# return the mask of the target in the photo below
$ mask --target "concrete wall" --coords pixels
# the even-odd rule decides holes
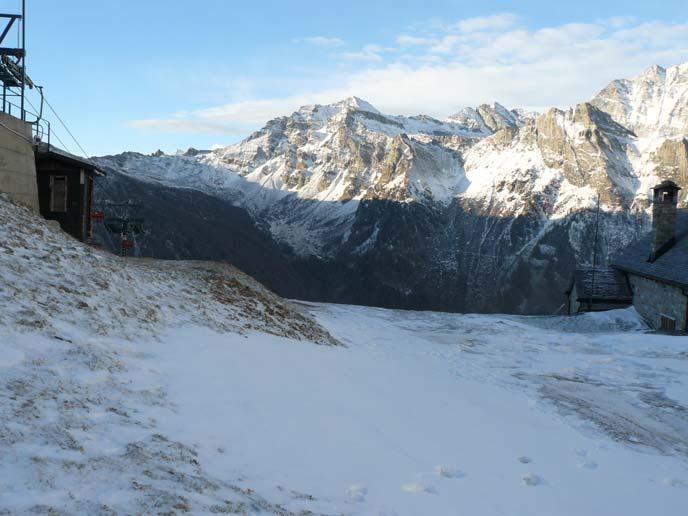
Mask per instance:
[[[33,149],[31,124],[22,121],[4,113],[0,113],[0,192],[6,193],[13,199],[38,211],[39,207],[36,176],[35,159]]]
[[[686,322],[688,299],[680,288],[658,282],[639,276],[629,274],[629,279],[633,292],[633,304],[641,316],[657,330],[660,326],[660,316],[664,315],[674,318],[676,322],[676,329],[680,331],[686,331]]]

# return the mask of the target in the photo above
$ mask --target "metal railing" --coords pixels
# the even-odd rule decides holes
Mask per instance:
[[[0,105],[0,112],[4,113],[27,122],[32,125],[32,138],[34,144],[46,144],[50,145],[51,141],[51,125],[49,120],[43,118],[38,114],[24,108],[10,101],[7,97],[3,97],[2,103]]]

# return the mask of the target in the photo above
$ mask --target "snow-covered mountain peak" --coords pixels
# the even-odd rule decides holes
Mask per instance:
[[[270,190],[296,193],[299,197],[321,201],[345,201],[371,198],[403,201],[420,199],[446,202],[459,192],[464,181],[458,149],[469,147],[479,139],[493,132],[486,124],[484,131],[476,131],[459,122],[443,121],[423,115],[409,117],[383,114],[367,102],[356,96],[332,104],[304,106],[289,116],[275,119],[240,143],[215,152],[202,161],[210,165],[222,167]],[[489,108],[479,108],[494,127],[515,125],[516,115],[496,104]]]
[[[381,114],[381,112],[368,102],[355,96],[351,96],[333,104],[332,106],[348,110],[357,111],[367,112],[377,114]]]
[[[363,114],[382,115],[377,109],[369,103],[355,96],[352,96],[345,99],[329,104],[318,104],[302,106],[290,116],[286,117],[282,117],[274,120],[293,119],[321,126],[333,119],[341,119],[351,114]]]
[[[650,81],[659,80],[665,80],[667,70],[656,64],[649,67],[639,74],[635,79],[636,80],[641,79]]]
[[[492,104],[482,104],[476,108],[466,107],[448,118],[448,121],[464,125],[471,130],[486,136],[506,127],[516,127],[523,124],[520,114],[516,111],[509,110],[499,103],[495,102]]]
[[[612,82],[592,99],[591,103],[612,116],[614,120],[637,134],[643,140],[647,140],[640,145],[655,146],[660,144],[666,139],[682,137],[688,134],[688,62],[665,69],[657,65],[650,67],[634,78],[625,80],[616,80]]]
[[[668,68],[667,71],[670,74],[674,74],[683,75],[688,74],[688,61],[686,61],[686,62],[675,65]]]

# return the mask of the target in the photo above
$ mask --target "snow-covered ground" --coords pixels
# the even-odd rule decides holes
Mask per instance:
[[[401,515],[507,514],[548,515],[684,515],[688,494],[688,354],[684,339],[644,334],[633,312],[569,320],[402,312],[347,306],[309,305],[318,320],[348,346],[329,347],[262,333],[218,333],[208,328],[185,327],[135,342],[79,334],[75,329],[60,340],[24,334],[3,338],[0,366],[3,411],[0,442],[0,508],[18,512],[40,507],[85,513],[177,511],[300,514],[394,514]]]
[[[122,514],[183,513],[409,515],[684,515],[688,502],[688,339],[649,334],[633,309],[570,318],[443,314],[283,301],[234,269],[206,264],[119,259],[77,244],[32,214],[0,197],[0,490],[0,514]]]
[[[158,419],[175,439],[194,444],[209,473],[255,490],[293,513],[305,510],[328,514],[392,514],[405,515],[504,514],[535,515],[684,514],[688,496],[688,352],[684,339],[645,334],[633,310],[575,318],[526,318],[403,312],[347,306],[310,305],[318,320],[348,346],[327,349],[254,334],[246,339],[191,329],[168,336],[164,347],[145,348],[157,357],[156,372],[177,408]]]

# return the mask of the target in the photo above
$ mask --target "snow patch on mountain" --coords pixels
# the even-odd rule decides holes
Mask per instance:
[[[482,136],[488,136],[501,129],[508,127],[513,128],[521,126],[533,116],[522,110],[509,110],[500,104],[495,102],[492,105],[484,104],[476,108],[466,107],[448,118],[448,120],[467,127],[472,131]]]

